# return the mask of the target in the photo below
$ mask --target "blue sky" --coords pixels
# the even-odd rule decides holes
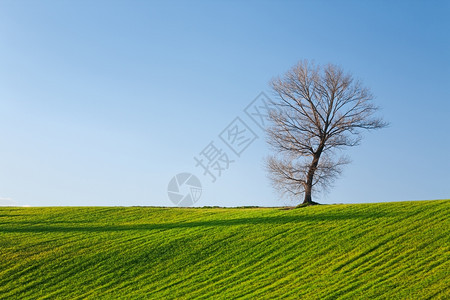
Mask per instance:
[[[196,205],[240,206],[245,205],[277,206],[296,203],[279,197],[272,189],[263,167],[263,159],[269,152],[262,131],[245,116],[244,108],[262,91],[271,96],[268,83],[274,76],[280,75],[301,59],[310,59],[320,64],[329,62],[339,64],[370,87],[382,109],[380,114],[391,123],[389,128],[366,134],[362,144],[347,151],[352,161],[330,192],[314,199],[323,203],[354,203],[449,198],[450,192],[450,139],[448,120],[450,109],[450,26],[448,1],[263,1],[4,1],[0,2],[0,197],[0,203],[37,206],[64,205],[139,205],[172,206],[167,194],[168,183],[174,175],[184,172],[194,173],[202,183],[203,191]],[[239,157],[233,156],[217,136],[235,117],[240,117],[259,136]],[[213,183],[195,163],[194,159],[212,141],[236,161]]]

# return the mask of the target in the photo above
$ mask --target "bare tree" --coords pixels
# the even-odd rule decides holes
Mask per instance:
[[[302,61],[280,77],[273,80],[271,86],[277,98],[273,102],[274,108],[269,115],[270,125],[267,129],[268,137],[268,142],[277,153],[267,159],[267,168],[273,184],[281,193],[297,197],[304,194],[303,205],[318,204],[312,201],[312,193],[319,188],[326,189],[341,172],[342,166],[348,163],[348,159],[338,154],[338,149],[358,145],[361,139],[361,130],[379,129],[388,126],[386,122],[373,116],[378,109],[372,102],[373,97],[369,89],[363,86],[349,74],[344,73],[342,69],[335,65],[318,66],[308,61]]]

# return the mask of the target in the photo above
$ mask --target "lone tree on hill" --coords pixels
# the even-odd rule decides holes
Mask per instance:
[[[307,61],[301,61],[282,76],[274,79],[271,83],[271,87],[275,93],[276,99],[272,102],[274,108],[269,115],[270,124],[267,129],[268,137],[268,142],[277,153],[268,158],[266,164],[270,177],[275,188],[283,194],[289,194],[294,197],[304,195],[303,206],[317,204],[312,199],[312,193],[319,187],[326,189],[341,172],[342,166],[350,162],[345,157],[338,155],[337,150],[347,147],[358,145],[361,140],[361,131],[382,128],[388,125],[381,119],[373,116],[378,109],[372,102],[373,97],[369,89],[365,87],[350,74],[345,73],[340,67],[330,64],[323,66],[319,66]]]

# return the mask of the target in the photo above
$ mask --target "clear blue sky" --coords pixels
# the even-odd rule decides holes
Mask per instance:
[[[450,1],[242,1],[15,1],[1,0],[0,9],[0,203],[37,206],[62,205],[142,205],[173,206],[167,195],[167,184],[176,173],[190,172],[198,176],[203,186],[203,193],[196,205],[238,206],[243,205],[277,206],[293,203],[282,199],[272,190],[263,167],[263,159],[269,152],[262,132],[246,118],[243,109],[262,91],[268,92],[269,79],[284,72],[301,59],[313,59],[317,63],[336,63],[362,80],[376,95],[376,103],[382,107],[381,115],[392,124],[389,128],[366,134],[361,146],[347,151],[353,160],[330,192],[314,199],[323,203],[350,203],[450,198],[450,139],[448,118],[450,110]],[[212,141],[225,150],[217,135],[238,115],[260,137],[238,157],[230,155],[235,161],[213,184],[195,164],[194,158]]]

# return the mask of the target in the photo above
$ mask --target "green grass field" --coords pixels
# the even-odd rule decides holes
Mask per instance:
[[[330,299],[342,298],[357,299],[450,299],[450,200],[315,206],[292,210],[277,208],[195,208],[108,207],[0,208],[0,299],[69,299],[200,298],[226,299],[237,298],[262,299],[285,298]]]

